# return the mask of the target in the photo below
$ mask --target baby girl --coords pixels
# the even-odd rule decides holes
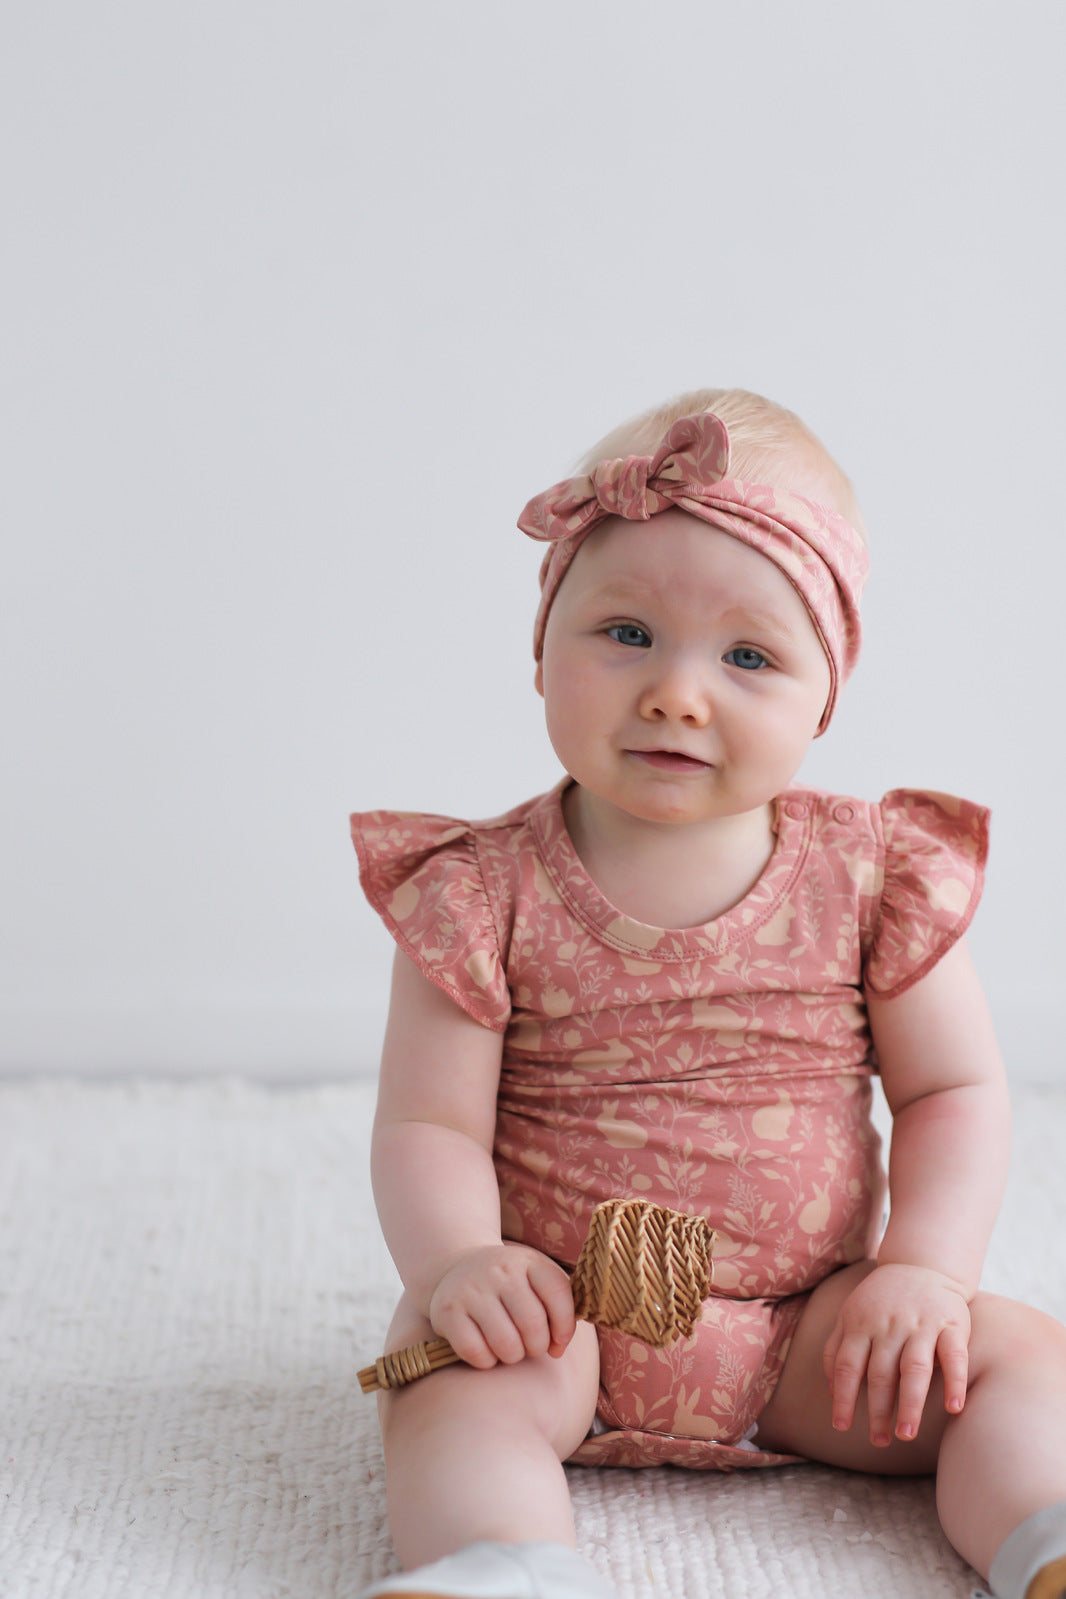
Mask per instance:
[[[371,1595],[586,1599],[611,1591],[578,1552],[563,1463],[743,1470],[808,1460],[869,1472],[934,1474],[944,1533],[1002,1599],[1063,1599],[1066,1582],[1066,1330],[1042,1313],[979,1291],[982,1262],[1005,1182],[1009,1119],[1003,1067],[964,936],[982,888],[988,813],[944,794],[898,789],[877,804],[793,785],[808,744],[825,730],[858,652],[867,551],[852,486],[795,415],[745,391],[698,391],[623,426],[590,454],[583,472],[529,501],[518,526],[546,544],[534,646],[549,735],[566,776],[548,793],[488,822],[379,811],[352,818],[364,889],[398,943],[372,1153],[380,1222],[405,1287],[388,1348],[443,1335],[464,1361],[381,1398],[392,1530],[404,1572],[366,1591]],[[596,1204],[631,1197],[706,1218],[716,1230],[713,1290],[693,1335],[660,1350],[575,1319],[569,1277]],[[893,1118],[887,1228],[878,1139],[870,1122],[871,1074],[878,1071]]]

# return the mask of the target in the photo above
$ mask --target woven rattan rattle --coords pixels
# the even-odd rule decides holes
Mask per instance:
[[[593,1213],[588,1234],[571,1279],[576,1315],[605,1328],[624,1331],[654,1346],[663,1346],[678,1337],[691,1336],[703,1302],[711,1292],[714,1233],[707,1221],[636,1200],[602,1202]],[[363,1393],[400,1387],[460,1359],[446,1339],[437,1338],[382,1357],[358,1374]]]

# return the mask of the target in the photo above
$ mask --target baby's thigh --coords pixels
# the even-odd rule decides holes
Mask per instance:
[[[917,1439],[909,1441],[893,1440],[886,1448],[870,1443],[865,1381],[860,1392],[851,1429],[843,1433],[832,1426],[832,1398],[823,1363],[824,1349],[845,1299],[876,1264],[867,1260],[834,1272],[811,1292],[787,1353],[778,1385],[758,1419],[755,1442],[760,1448],[803,1456],[810,1460],[869,1473],[919,1475],[934,1473],[946,1421],[939,1369],[935,1370]]]
[[[599,1389],[599,1353],[595,1327],[580,1320],[570,1343],[560,1357],[528,1357],[513,1365],[498,1364],[484,1371],[460,1363],[442,1368],[400,1389],[379,1395],[379,1412],[384,1438],[411,1427],[421,1430],[438,1423],[447,1426],[452,1418],[466,1429],[473,1424],[494,1431],[503,1427],[512,1433],[531,1426],[551,1443],[561,1459],[566,1459],[587,1435],[595,1414]],[[436,1336],[430,1324],[403,1296],[386,1337],[386,1353]]]

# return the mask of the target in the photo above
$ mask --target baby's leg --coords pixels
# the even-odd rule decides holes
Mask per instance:
[[[846,1434],[832,1430],[829,1387],[822,1367],[822,1352],[844,1298],[871,1266],[867,1263],[838,1272],[813,1292],[791,1346],[778,1387],[758,1421],[758,1445],[868,1472],[936,1473],[938,1509],[946,1535],[964,1558],[985,1576],[1008,1535],[1039,1510],[1066,1502],[1066,1328],[1042,1313],[996,1296],[978,1294],[971,1306],[969,1390],[964,1410],[957,1417],[945,1415],[939,1373],[935,1374],[917,1439],[877,1448],[869,1442],[865,1384],[852,1428]]]
[[[1034,1512],[1066,1499],[1066,1330],[1057,1321],[1031,1308],[996,1296],[979,1294],[971,1306],[970,1387],[964,1412],[946,1428],[938,1459],[937,1498],[941,1521],[951,1541],[984,1574],[1009,1533]]]
[[[594,1327],[580,1321],[573,1340],[559,1360],[546,1356],[484,1370],[452,1365],[379,1399],[386,1458],[389,1516],[398,1557],[405,1569],[422,1565],[476,1541],[575,1543],[575,1534],[567,1483],[561,1463],[586,1436],[595,1411],[598,1392],[598,1347]],[[402,1300],[389,1334],[389,1351],[434,1335],[428,1324]]]

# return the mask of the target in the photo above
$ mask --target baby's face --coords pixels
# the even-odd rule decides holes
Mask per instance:
[[[536,685],[545,698],[548,734],[563,766],[588,792],[643,820],[689,824],[755,810],[777,797],[793,778],[820,722],[830,689],[830,669],[806,607],[781,570],[754,549],[678,509],[668,509],[646,524],[610,518],[586,538],[566,574],[550,611]]]

